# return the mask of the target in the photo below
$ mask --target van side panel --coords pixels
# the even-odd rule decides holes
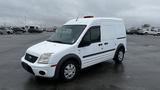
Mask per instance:
[[[101,38],[103,45],[104,43],[103,47],[104,51],[108,51],[107,50],[110,52],[105,53],[105,56],[104,60],[112,59],[114,55],[116,47],[116,40],[115,42],[116,36],[116,32],[115,34],[116,31],[115,30],[114,21],[110,21],[104,20],[102,24],[101,25],[101,30],[102,28],[101,33]]]
[[[124,21],[117,23],[115,27],[116,27],[115,31],[116,29],[116,43],[117,47],[119,44],[123,44],[125,48],[125,51],[127,51],[126,47],[127,49],[126,43],[127,45],[126,40],[127,36],[126,35],[126,31],[125,26],[123,22]]]
[[[83,55],[80,55],[82,60],[82,68],[85,68],[92,65],[108,60],[113,59],[117,48],[119,44],[123,44],[126,48],[126,34],[125,27],[123,21],[119,20],[103,19],[98,20],[100,19],[96,20],[95,20],[88,24],[86,29],[84,33],[81,36],[79,40],[79,42],[80,42],[84,35],[89,28],[93,26],[100,26],[101,32],[101,42],[97,43],[100,44],[102,44],[102,46],[95,45],[98,46],[98,47],[92,47],[92,45],[82,48],[79,49],[81,54]],[[88,55],[99,54],[97,55],[93,56],[90,58],[89,59],[83,58],[84,54],[88,53],[89,51],[90,53],[86,55]],[[94,49],[92,48],[97,48],[96,49]],[[97,50],[97,49],[98,48],[101,48],[99,49]],[[87,48],[91,47],[90,48],[90,49]],[[92,60],[95,59],[97,60]],[[93,50],[96,50],[96,51],[95,51]]]

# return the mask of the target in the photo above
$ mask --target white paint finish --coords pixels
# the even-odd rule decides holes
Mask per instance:
[[[56,43],[52,42],[45,41],[43,42],[42,42],[31,47],[26,51],[29,53],[34,53],[40,56],[41,55],[45,53],[54,53],[52,54],[57,53],[58,53],[65,50],[66,49],[70,47],[71,47],[71,45],[65,44]]]
[[[80,52],[80,56],[82,59],[82,68],[87,67],[90,65],[94,65],[95,64],[99,61],[101,60],[98,58],[102,57],[102,54],[92,56],[84,58],[82,57],[96,53],[98,53],[104,51],[100,48],[103,48],[98,45],[99,44],[102,42],[96,42],[98,43],[94,43],[88,46],[79,48]]]
[[[69,54],[73,54],[77,55],[81,59],[82,65],[82,69],[87,67],[113,58],[116,50],[111,51],[109,52],[105,52],[105,51],[113,49],[117,49],[118,45],[123,43],[126,49],[126,38],[121,39],[117,39],[117,38],[126,37],[126,33],[124,24],[122,19],[114,18],[85,18],[81,19],[78,19],[76,22],[76,19],[72,20],[63,25],[87,25],[87,26],[78,39],[73,45],[63,44],[56,43],[45,41],[35,45],[29,48],[26,52],[32,55],[39,57],[43,54],[46,53],[53,53],[49,60],[49,65],[55,65],[65,56]],[[101,42],[93,43],[91,45],[84,47],[78,48],[79,45],[82,39],[90,27],[95,26],[99,25],[101,29]],[[31,66],[31,67],[38,66],[38,70],[43,70],[47,72],[49,72],[43,66],[41,67],[42,64],[39,64],[38,62],[39,58],[35,63],[32,64],[28,62],[23,58],[22,61],[25,62]],[[36,69],[33,70],[35,73],[39,71],[36,71],[37,69]],[[50,73],[49,74],[44,77],[50,76]],[[97,45],[99,44],[102,44],[102,46]],[[84,56],[89,56],[85,58],[84,57]],[[107,44],[105,46],[105,43],[109,43]],[[53,72],[54,70],[50,72],[52,72]],[[101,53],[104,52],[106,53]],[[50,68],[49,70],[51,70]]]

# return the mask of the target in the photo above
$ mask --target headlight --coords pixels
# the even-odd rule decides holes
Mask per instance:
[[[42,55],[41,56],[38,62],[39,63],[44,64],[48,64],[48,62],[50,58],[53,53],[46,53]]]

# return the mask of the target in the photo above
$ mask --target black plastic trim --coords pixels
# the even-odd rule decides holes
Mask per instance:
[[[23,62],[21,62],[22,67],[27,71],[34,75],[35,75],[32,69],[27,63]]]
[[[117,50],[115,49],[112,49],[108,50],[101,52],[96,53],[84,56],[82,57],[85,58],[93,56],[100,54],[106,53],[112,51]]]
[[[69,54],[67,55],[62,58],[61,59],[58,63],[56,67],[55,75],[54,78],[58,78],[59,77],[59,73],[60,69],[64,62],[71,58],[73,58],[77,60],[79,64],[79,65],[81,69],[81,60],[77,55],[73,54]]]
[[[118,37],[120,38],[116,38],[119,39],[125,39],[127,37]]]

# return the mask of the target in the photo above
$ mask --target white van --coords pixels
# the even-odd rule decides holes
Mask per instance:
[[[40,77],[55,78],[59,77],[64,80],[73,80],[78,74],[79,70],[83,69],[90,66],[112,59],[117,63],[121,63],[123,60],[125,52],[127,51],[126,46],[126,32],[124,24],[122,19],[114,18],[79,18],[81,19],[77,19],[71,20],[58,29],[54,35],[53,35],[47,40],[33,46],[28,49],[25,54],[21,59],[23,68],[34,75]]]

